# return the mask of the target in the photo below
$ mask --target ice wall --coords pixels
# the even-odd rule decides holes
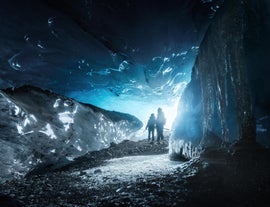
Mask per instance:
[[[21,176],[25,175],[30,169],[40,163],[49,161],[54,162],[61,160],[71,160],[90,151],[97,150],[108,147],[111,142],[118,143],[125,139],[131,138],[134,133],[142,127],[142,123],[136,118],[130,115],[101,109],[91,105],[82,104],[71,99],[60,96],[53,93],[29,86],[25,86],[20,88],[0,91],[0,128],[1,132],[0,137],[0,180]]]
[[[203,1],[178,0],[164,1],[149,0],[145,1],[132,1],[120,0],[116,1],[106,0],[91,1],[53,0],[29,0],[25,2],[18,0],[2,0],[0,10],[0,74],[0,89],[28,84],[53,91],[81,102],[90,103],[105,109],[114,110],[132,114],[144,120],[159,107],[171,106],[176,102],[184,87],[190,79],[190,73],[198,50],[198,46],[207,26],[218,7],[221,0]],[[130,103],[126,104],[127,98]]]
[[[256,121],[258,127],[258,123],[262,117],[269,117],[269,82],[267,76],[270,73],[265,70],[270,64],[269,60],[263,52],[269,48],[269,23],[269,3],[266,1],[257,2],[252,0],[242,1],[227,0],[214,18],[200,46],[200,50],[195,62],[192,73],[192,79],[180,100],[180,106],[174,132],[171,138],[170,151],[172,155],[181,153],[187,143],[194,145],[189,149],[198,149],[194,146],[217,146],[238,140],[245,142],[254,143],[256,139]],[[265,128],[266,124],[262,127],[267,133],[269,129]],[[263,87],[258,87],[259,84],[263,84]],[[268,89],[264,88],[268,85]]]

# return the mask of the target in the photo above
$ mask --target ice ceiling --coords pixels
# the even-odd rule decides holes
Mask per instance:
[[[106,109],[130,113],[145,121],[151,113],[156,112],[157,107],[162,106],[167,116],[169,128],[172,121],[169,116],[174,117],[180,94],[190,79],[190,74],[200,41],[211,18],[219,7],[221,0],[183,0],[179,1],[133,0],[81,0],[77,1],[67,0],[30,0],[26,1],[14,0],[3,0],[0,9],[0,84],[1,88],[13,87],[28,84],[51,90],[83,102],[90,103]]]

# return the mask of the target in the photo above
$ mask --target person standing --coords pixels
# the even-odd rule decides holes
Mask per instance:
[[[150,141],[152,137],[152,142],[154,141],[154,132],[156,121],[156,119],[154,114],[153,112],[150,116],[145,129],[148,129],[148,141]]]
[[[157,141],[159,144],[160,140],[163,140],[164,138],[163,132],[164,126],[166,123],[166,119],[164,114],[161,108],[158,108],[157,113],[156,125],[157,137]]]

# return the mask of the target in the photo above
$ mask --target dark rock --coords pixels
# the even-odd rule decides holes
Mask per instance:
[[[11,197],[7,195],[0,194],[0,206],[3,207],[23,207],[24,205],[14,198]]]
[[[94,174],[101,174],[102,173],[101,169],[96,169],[94,172]]]

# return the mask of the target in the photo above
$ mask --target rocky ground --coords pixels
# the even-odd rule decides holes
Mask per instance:
[[[92,175],[88,175],[85,170],[91,168],[103,165],[105,161],[111,158],[135,155],[144,155],[163,154],[168,152],[168,144],[166,140],[161,144],[151,144],[144,140],[139,142],[125,141],[117,145],[113,144],[109,149],[105,149],[98,152],[93,152],[76,160],[75,162],[64,167],[52,170],[48,170],[49,173],[40,173],[34,172],[24,179],[9,181],[0,186],[0,206],[53,207],[57,206],[70,207],[97,206],[209,206],[269,206],[270,202],[270,174],[269,151],[258,147],[236,147],[229,149],[209,149],[203,153],[201,157],[188,161],[184,162],[174,170],[167,173],[156,174],[152,174],[136,177],[134,179],[122,181],[108,176],[103,178],[107,181],[100,185],[95,185],[89,181],[92,176],[103,174],[102,170],[96,170]]]

